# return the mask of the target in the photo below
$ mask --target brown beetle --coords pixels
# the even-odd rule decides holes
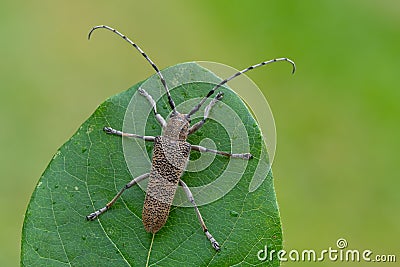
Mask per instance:
[[[223,96],[222,92],[218,93],[205,109],[204,116],[202,120],[191,126],[190,121],[191,115],[198,111],[205,101],[214,94],[215,90],[234,78],[252,69],[278,61],[286,61],[292,64],[294,73],[295,69],[294,62],[286,58],[280,58],[262,62],[238,72],[218,84],[187,114],[182,114],[176,111],[175,104],[170,94],[165,80],[158,68],[144,52],[134,43],[128,38],[116,30],[106,25],[101,25],[93,28],[89,33],[89,40],[93,31],[100,28],[103,28],[111,31],[118,35],[135,47],[153,67],[160,78],[167,95],[169,104],[172,110],[172,114],[167,122],[164,119],[157,111],[156,104],[153,98],[144,89],[139,89],[140,94],[144,96],[151,104],[156,118],[162,127],[163,131],[161,136],[142,136],[135,134],[125,133],[110,127],[104,127],[105,133],[126,137],[140,138],[146,141],[154,142],[152,161],[152,166],[150,172],[137,177],[124,186],[113,199],[102,208],[90,214],[86,218],[89,220],[93,220],[109,209],[122,194],[126,190],[144,179],[149,178],[143,209],[142,220],[145,228],[147,232],[155,233],[161,229],[167,220],[172,202],[174,198],[178,185],[181,185],[190,201],[194,206],[198,219],[205,234],[210,241],[215,250],[219,250],[220,246],[208,230],[203,220],[189,187],[180,179],[185,169],[191,150],[195,150],[201,152],[208,152],[222,155],[228,157],[248,160],[252,158],[251,153],[235,154],[210,149],[200,146],[191,144],[186,141],[187,136],[195,132],[201,128],[207,119],[211,109]]]

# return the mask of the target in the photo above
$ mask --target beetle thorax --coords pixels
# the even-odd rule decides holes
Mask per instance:
[[[163,132],[163,136],[171,138],[173,140],[186,140],[188,135],[190,125],[186,115],[178,113],[174,113],[176,114],[172,114],[167,123],[165,127]]]

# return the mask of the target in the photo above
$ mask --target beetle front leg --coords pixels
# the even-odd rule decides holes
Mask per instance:
[[[157,120],[164,129],[166,125],[166,122],[164,118],[157,112],[156,103],[150,94],[146,93],[148,92],[141,88],[137,90],[139,91],[139,93],[147,99],[150,103],[154,111],[155,116]]]
[[[212,108],[218,101],[222,99],[223,95],[222,91],[221,93],[220,91],[216,96],[206,107],[204,111],[204,115],[203,119],[198,122],[192,126],[189,130],[189,135],[195,132],[201,128],[204,124],[208,118],[209,114],[209,113]]]
[[[243,159],[248,160],[253,158],[252,154],[248,153],[244,153],[236,154],[220,151],[212,149],[208,149],[208,148],[196,145],[191,145],[191,149],[202,153],[204,152],[208,152],[221,155],[232,158],[239,158]]]

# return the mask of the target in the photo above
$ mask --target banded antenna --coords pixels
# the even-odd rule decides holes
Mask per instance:
[[[291,60],[287,58],[277,58],[271,60],[265,61],[255,65],[249,67],[243,70],[239,71],[228,78],[222,81],[218,84],[201,100],[199,104],[198,104],[186,115],[188,119],[192,115],[199,110],[199,109],[210,96],[214,94],[215,90],[236,77],[250,70],[257,68],[261,66],[268,65],[268,64],[280,61],[286,61],[292,64],[293,70],[292,68],[292,73],[293,75],[296,69],[295,63]]]
[[[88,35],[88,39],[90,40],[91,35],[96,29],[103,28],[108,30],[118,35],[123,39],[126,41],[139,51],[142,55],[151,65],[158,75],[164,88],[165,88],[168,99],[168,101],[174,115],[176,113],[176,109],[175,104],[171,96],[167,85],[165,80],[163,76],[156,65],[139,46],[132,41],[127,37],[115,29],[105,25],[100,25],[92,28]]]

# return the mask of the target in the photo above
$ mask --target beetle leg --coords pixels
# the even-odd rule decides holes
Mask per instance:
[[[153,136],[143,136],[135,134],[129,133],[125,133],[121,131],[113,129],[113,128],[106,126],[103,129],[107,134],[118,135],[118,136],[129,137],[142,139],[146,141],[150,141],[154,142],[155,137]]]
[[[106,206],[92,213],[87,216],[86,217],[87,220],[93,220],[97,218],[100,215],[107,211],[116,201],[122,194],[126,189],[128,189],[134,185],[145,179],[149,177],[149,175],[151,174],[147,173],[137,177],[125,185],[110,202],[107,203]]]
[[[213,247],[216,251],[219,251],[220,250],[220,246],[218,243],[208,230],[206,226],[198,208],[196,204],[193,196],[188,186],[181,180],[180,179],[180,183],[187,196],[189,200],[193,205],[195,209],[198,219],[204,232],[206,236],[210,241]]]
[[[198,122],[192,126],[189,130],[189,135],[195,132],[201,128],[203,126],[209,115],[209,113],[211,109],[218,101],[222,99],[223,95],[222,91],[221,93],[220,91],[216,96],[207,106],[204,111],[204,115],[203,119]]]
[[[204,152],[208,152],[221,155],[228,157],[235,158],[239,158],[248,160],[252,158],[253,158],[252,154],[248,153],[234,154],[230,153],[207,148],[202,146],[195,145],[191,145],[191,149],[194,150],[198,151],[202,153]]]
[[[150,103],[154,111],[155,116],[157,120],[163,128],[166,126],[166,122],[164,118],[157,112],[156,103],[150,94],[147,93],[144,89],[140,88],[139,90],[138,88],[139,93],[147,99]]]

